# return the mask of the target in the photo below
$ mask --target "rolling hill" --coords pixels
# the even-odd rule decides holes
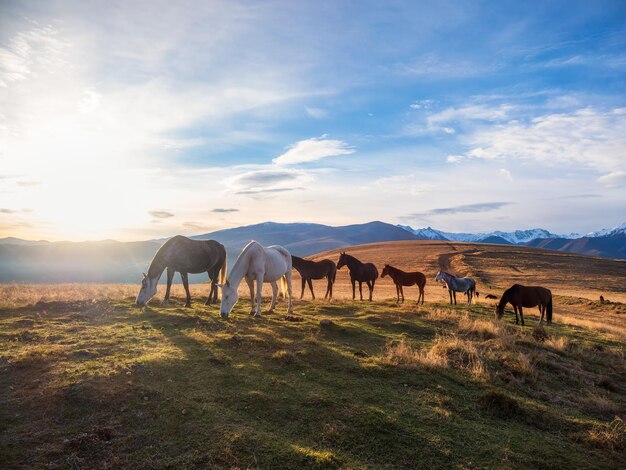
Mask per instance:
[[[102,241],[98,242],[39,242],[31,244],[21,240],[0,243],[0,282],[35,282],[39,283],[84,282],[107,283],[136,282],[148,266],[155,253],[166,239],[135,242]],[[303,256],[335,248],[375,242],[399,240],[414,240],[418,237],[398,227],[381,222],[335,227],[318,224],[295,223],[287,224],[269,222],[224,230],[191,237],[195,239],[215,239],[226,246],[231,265],[241,250],[249,241],[254,239],[265,245],[279,244],[284,246],[293,254]],[[206,282],[206,274],[191,275],[191,282]]]

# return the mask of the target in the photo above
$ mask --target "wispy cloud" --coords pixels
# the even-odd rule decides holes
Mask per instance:
[[[299,179],[303,176],[303,173],[297,170],[289,169],[280,169],[264,169],[246,172],[238,175],[234,177],[230,180],[230,184],[234,187],[244,189],[251,189],[270,188],[280,184],[289,183]]]
[[[462,205],[450,207],[432,209],[427,211],[410,214],[408,217],[439,216],[440,215],[449,215],[461,213],[478,213],[496,210],[514,203],[510,202],[488,202],[486,203],[479,203]]]
[[[239,209],[231,208],[216,208],[211,211],[211,212],[216,213],[230,213],[239,212]]]
[[[351,154],[355,152],[354,148],[345,142],[326,138],[326,134],[320,137],[303,140],[291,145],[285,153],[273,159],[273,162],[280,165],[291,165],[311,162],[330,157],[345,155]]]
[[[157,210],[158,211],[149,211],[149,215],[155,218],[160,219],[164,219],[174,217],[174,214],[170,212]]]
[[[316,119],[322,119],[327,117],[328,116],[328,112],[323,109],[315,107],[308,107],[308,106],[304,108],[307,114],[308,115]]]

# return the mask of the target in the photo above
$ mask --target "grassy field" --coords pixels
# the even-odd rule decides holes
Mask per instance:
[[[169,307],[151,306],[142,311],[132,305],[137,286],[0,286],[0,468],[211,468],[434,468],[621,468],[626,454],[625,400],[626,384],[624,305],[619,283],[578,286],[571,276],[554,277],[555,325],[546,328],[538,327],[536,311],[528,316],[526,328],[514,325],[510,314],[495,322],[492,301],[452,307],[443,302],[446,293],[431,281],[424,308],[409,301],[400,306],[388,299],[395,290],[383,281],[376,303],[350,301],[342,272],[335,303],[296,301],[293,315],[287,318],[283,302],[275,314],[258,319],[248,318],[249,305],[244,297],[227,322],[219,319],[217,307],[204,307],[197,297],[192,309],[184,309],[180,289]],[[428,272],[442,262],[480,274],[479,290],[499,293],[500,283],[509,282],[505,268],[511,260],[490,250],[449,259],[443,249],[425,248],[414,256],[422,258]],[[516,275],[532,272],[550,279],[550,269],[564,270],[560,263],[541,264],[530,256],[515,259]],[[395,244],[370,251],[393,262]],[[600,289],[613,302],[602,305],[594,298]],[[493,258],[491,271],[481,267],[488,256]],[[191,286],[194,294],[206,293],[206,286]],[[603,262],[584,259],[595,270]],[[622,268],[607,261],[606,270]]]

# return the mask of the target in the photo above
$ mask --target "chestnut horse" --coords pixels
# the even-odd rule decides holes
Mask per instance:
[[[421,298],[422,306],[424,302],[424,289],[426,281],[426,278],[424,274],[420,272],[405,272],[388,264],[385,264],[381,276],[383,279],[387,274],[391,277],[395,284],[397,292],[397,302],[400,302],[400,295],[403,303],[404,301],[403,286],[411,286],[416,285],[419,289],[419,296],[417,302],[418,304]]]
[[[516,324],[518,324],[518,309],[521,320],[522,326],[524,326],[524,321],[522,307],[530,308],[538,305],[541,316],[540,322],[542,322],[545,314],[548,325],[552,323],[552,315],[553,307],[551,290],[538,286],[526,286],[515,284],[504,292],[496,308],[496,316],[499,320],[504,314],[504,308],[508,302],[513,306],[516,317]]]
[[[302,279],[302,290],[300,298],[302,300],[304,293],[307,282],[313,298],[315,301],[315,296],[312,284],[312,280],[327,279],[327,287],[324,299],[328,298],[332,299],[333,282],[335,281],[337,268],[335,264],[332,260],[326,259],[317,262],[305,259],[292,255],[292,267],[298,271]]]
[[[378,271],[374,264],[370,263],[363,263],[354,257],[343,252],[342,251],[337,266],[338,270],[347,265],[350,272],[350,277],[352,285],[353,295],[353,301],[355,298],[355,282],[359,281],[360,300],[363,300],[362,291],[362,283],[365,281],[369,289],[369,299],[371,302],[376,279],[378,278]]]

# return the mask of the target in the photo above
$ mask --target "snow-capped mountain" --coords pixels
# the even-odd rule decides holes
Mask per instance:
[[[561,234],[554,234],[544,229],[539,228],[524,230],[519,230],[508,232],[500,231],[473,233],[462,233],[446,232],[434,229],[430,227],[414,229],[408,226],[398,225],[402,228],[422,239],[443,240],[466,242],[474,242],[500,240],[513,244],[524,244],[536,239],[553,238],[559,238],[574,239],[579,237],[578,233],[565,235]]]
[[[609,236],[621,234],[626,234],[626,221],[620,225],[609,229],[602,229],[598,231],[590,232],[583,237],[593,238],[605,236]]]
[[[414,229],[409,226],[401,225],[397,225],[398,227],[403,229],[417,236],[418,238],[428,240],[450,240],[444,233],[434,229],[430,227],[418,229]]]

